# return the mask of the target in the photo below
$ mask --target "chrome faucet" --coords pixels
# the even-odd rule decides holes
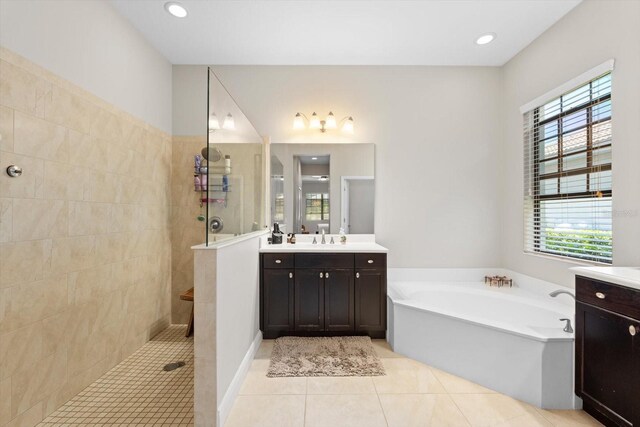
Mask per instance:
[[[570,296],[575,300],[575,297],[573,293],[563,290],[558,290],[551,292],[549,295],[552,297],[556,297],[561,294],[566,294]]]
[[[321,231],[322,236],[321,243],[322,244],[326,244],[325,236],[325,232],[323,228]]]
[[[564,332],[571,333],[575,332],[574,331],[571,325],[571,320],[567,318],[561,318],[560,321],[566,321],[565,327],[563,328]]]

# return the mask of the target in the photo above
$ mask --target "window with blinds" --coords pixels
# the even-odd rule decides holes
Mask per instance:
[[[329,220],[329,193],[307,193],[305,198],[306,202],[305,207],[305,219],[308,221],[318,221]]]
[[[611,100],[611,73],[606,73],[524,114],[524,196],[525,218],[525,251],[562,257],[606,263],[612,263],[612,167]]]

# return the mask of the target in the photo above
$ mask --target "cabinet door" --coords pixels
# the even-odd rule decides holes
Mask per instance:
[[[355,313],[356,331],[370,332],[375,331],[386,331],[386,270],[380,269],[357,269],[355,283]]]
[[[295,331],[322,331],[324,328],[324,274],[323,270],[317,269],[296,269],[295,274]]]
[[[264,295],[263,316],[263,331],[266,337],[274,337],[283,332],[292,331],[294,327],[294,314],[293,310],[294,304],[294,282],[292,269],[263,269],[263,291]]]
[[[324,284],[325,290],[325,305],[324,309],[325,317],[325,331],[354,331],[354,273],[353,269],[327,269],[325,272],[325,280]]]
[[[634,407],[640,405],[640,397],[637,393],[637,379],[632,380],[637,373],[636,361],[634,361],[634,338],[630,332],[629,326],[637,325],[638,321],[586,304],[578,302],[576,306],[576,367],[577,371],[576,382],[576,393],[585,400],[585,408],[590,406],[607,417],[618,425],[625,426],[633,426]]]

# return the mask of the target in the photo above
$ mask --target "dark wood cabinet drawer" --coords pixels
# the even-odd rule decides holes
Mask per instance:
[[[383,253],[355,253],[355,268],[386,268],[386,260],[387,256]]]
[[[289,268],[289,269],[294,267],[294,254],[288,253],[264,253],[263,256],[263,267],[268,269],[275,268]]]
[[[295,253],[295,268],[299,269],[302,268],[314,268],[318,269],[329,268],[354,268],[354,254],[352,253],[347,254],[337,253],[326,254],[322,253]]]
[[[623,287],[618,285],[614,285],[588,278],[576,276],[576,297],[577,301],[587,303],[611,311],[638,319],[640,318],[640,291]]]

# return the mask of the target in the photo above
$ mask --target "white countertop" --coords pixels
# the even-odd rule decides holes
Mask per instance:
[[[322,235],[296,235],[297,243],[293,244],[284,243],[282,244],[268,244],[266,235],[260,242],[260,253],[330,253],[334,252],[345,253],[387,253],[388,249],[376,243],[374,235],[347,235],[347,242],[344,244],[340,244],[338,235],[325,235],[326,244],[321,244]],[[334,244],[329,243],[332,236],[334,237]],[[315,236],[318,243],[313,244],[312,241]]]
[[[569,269],[578,275],[608,282],[635,289],[640,290],[640,267],[574,267]]]
[[[388,249],[376,243],[347,243],[343,245],[339,243],[333,244],[320,244],[302,243],[291,244],[283,243],[263,246],[259,249],[261,253],[325,253],[339,252],[354,253],[387,253]]]

